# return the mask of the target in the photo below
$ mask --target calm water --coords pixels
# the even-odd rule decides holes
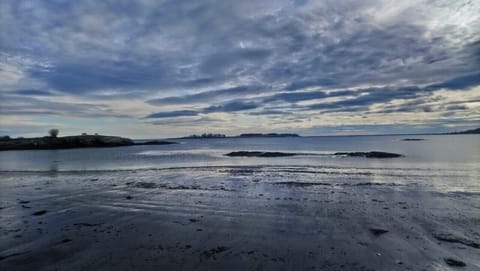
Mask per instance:
[[[276,176],[283,179],[293,178],[299,174],[313,173],[310,179],[315,180],[339,182],[343,180],[348,180],[402,183],[417,183],[441,189],[475,192],[480,191],[480,135],[445,135],[443,136],[362,136],[340,137],[264,138],[187,139],[175,140],[182,144],[151,146],[137,146],[110,148],[28,151],[8,151],[0,152],[0,173],[5,179],[21,172],[30,172],[32,177],[36,174],[65,174],[75,172],[79,174],[93,174],[98,173],[115,175],[121,172],[141,172],[154,178],[164,169],[179,168],[188,169],[192,172],[210,167],[214,172],[220,168],[264,168],[264,175],[259,177]],[[224,154],[234,150],[299,152],[319,155],[305,155],[275,158],[228,158]],[[375,151],[397,152],[403,154],[404,158],[386,159],[374,159],[339,157],[330,154],[340,151]],[[425,141],[400,141],[408,137],[423,138]]]

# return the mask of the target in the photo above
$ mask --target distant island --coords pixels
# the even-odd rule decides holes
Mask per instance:
[[[265,134],[259,133],[244,133],[246,134],[241,134],[237,137],[300,137],[300,135],[291,133],[269,133]]]
[[[13,139],[6,136],[0,138],[0,151],[13,150],[36,150],[59,149],[80,148],[103,147],[117,147],[122,146],[145,145],[157,145],[174,144],[177,142],[161,141],[156,140],[139,143],[135,143],[132,139],[115,136],[93,135],[88,135],[85,134],[77,136],[68,136],[60,137],[50,135],[50,136],[30,138],[17,138]]]
[[[208,133],[204,133],[200,135],[195,135],[195,134],[188,136],[182,138],[195,139],[212,138],[224,138],[228,137],[224,134],[218,134]]]
[[[180,137],[183,139],[196,139],[217,138],[237,138],[242,137],[240,138],[261,137],[300,137],[300,135],[291,133],[246,133],[235,136],[227,136],[224,134],[204,133],[200,135],[192,135],[184,137]]]

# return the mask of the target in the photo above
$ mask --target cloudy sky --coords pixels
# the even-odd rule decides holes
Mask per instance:
[[[0,134],[15,136],[43,136],[49,128],[59,128],[62,135],[78,134],[82,132],[120,135],[136,138],[158,138],[205,132],[224,133],[230,135],[247,132],[294,132],[306,135],[435,132],[459,130],[480,127],[480,0],[411,0],[407,1],[359,0],[198,1],[116,0],[108,1],[88,0],[76,1],[62,0],[34,1],[0,0]]]

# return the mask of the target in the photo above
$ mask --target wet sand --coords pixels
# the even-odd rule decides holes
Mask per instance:
[[[427,186],[393,177],[390,182],[380,182],[371,174],[336,175],[299,168],[237,167],[214,167],[207,168],[98,172],[31,173],[19,172],[0,173],[0,270],[480,270],[480,193],[438,191]]]

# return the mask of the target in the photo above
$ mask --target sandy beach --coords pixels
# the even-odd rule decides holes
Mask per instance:
[[[0,174],[0,270],[480,270],[480,193],[436,191],[427,185],[413,182],[401,177],[392,177],[390,183],[379,182],[367,171],[361,179],[357,171],[352,178],[348,173],[335,174],[329,169],[314,169],[302,167],[210,167],[173,169],[77,172],[12,172]]]

